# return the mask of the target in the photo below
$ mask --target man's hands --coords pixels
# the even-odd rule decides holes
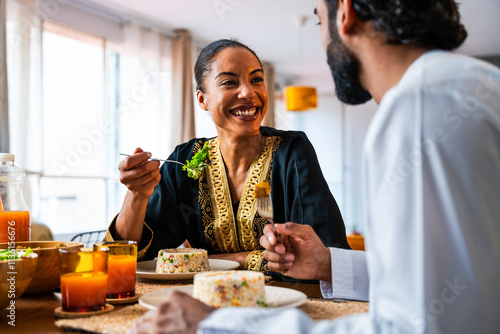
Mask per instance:
[[[149,311],[136,321],[127,334],[143,334],[148,333],[153,334],[164,334],[168,333],[185,334],[195,334],[198,328],[200,322],[213,312],[215,308],[207,305],[179,291],[173,291],[167,295],[166,300],[154,310]]]
[[[265,226],[263,235],[260,240],[260,244],[265,248],[264,257],[268,261],[268,266],[271,271],[279,272],[288,276],[300,279],[314,279],[326,281],[331,281],[331,266],[330,253],[329,249],[325,247],[310,225],[302,225],[289,222],[285,224],[276,224],[276,227],[282,241],[282,244],[277,243],[276,237],[270,225]]]
[[[160,169],[159,170],[160,162],[156,160],[147,161],[151,157],[151,153],[145,152],[140,148],[136,148],[133,155],[129,156],[120,162],[118,168],[120,172],[120,182],[124,184],[128,188],[131,193],[140,198],[148,198],[154,193],[154,188],[159,182],[161,178]]]

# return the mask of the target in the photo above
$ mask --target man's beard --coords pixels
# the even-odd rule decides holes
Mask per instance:
[[[359,62],[357,58],[342,42],[335,28],[329,30],[332,36],[332,40],[328,46],[327,51],[327,61],[334,79],[336,94],[340,101],[350,105],[356,105],[364,103],[372,98],[369,92],[364,89],[361,84],[359,78]]]

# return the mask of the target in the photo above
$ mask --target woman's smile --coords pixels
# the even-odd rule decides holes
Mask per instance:
[[[246,121],[251,121],[257,119],[259,116],[260,111],[260,107],[254,106],[238,106],[229,110],[230,113],[235,116],[239,119]]]

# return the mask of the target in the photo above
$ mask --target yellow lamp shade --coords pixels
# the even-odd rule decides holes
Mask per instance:
[[[317,93],[315,87],[297,86],[289,86],[285,88],[285,93],[286,109],[290,111],[303,111],[317,108]]]

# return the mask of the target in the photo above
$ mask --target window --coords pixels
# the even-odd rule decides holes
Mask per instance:
[[[107,118],[105,103],[105,48],[103,39],[46,22],[43,27],[43,37],[42,66],[43,70],[42,173],[39,190],[40,202],[39,220],[49,225],[54,233],[75,233],[85,230],[97,230],[105,228],[110,219],[117,211],[107,200],[108,187],[113,187],[113,175],[108,172],[106,155],[112,143],[101,125]]]
[[[135,147],[140,146],[160,157],[168,156],[176,143],[171,139],[171,93],[172,87],[170,38],[157,32],[134,25],[123,26],[123,40],[108,41],[106,38],[90,34],[48,21],[42,22],[35,10],[15,1],[9,1],[7,16],[7,64],[9,72],[9,125],[10,149],[16,156],[16,164],[27,172],[24,190],[33,221],[48,225],[58,240],[64,240],[79,232],[105,229],[120,209],[126,189],[118,180],[119,152],[132,153]]]

